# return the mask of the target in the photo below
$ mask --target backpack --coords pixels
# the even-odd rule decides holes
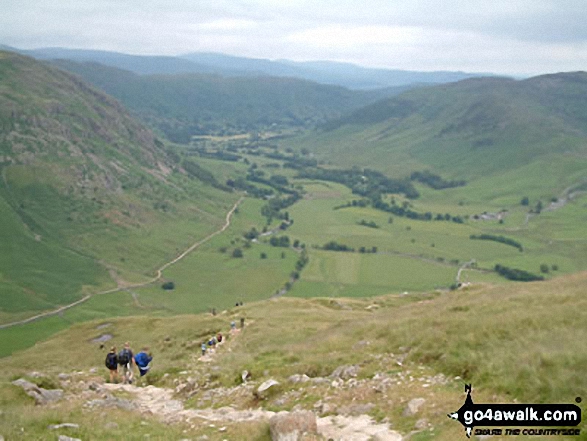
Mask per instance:
[[[121,365],[126,365],[130,363],[131,359],[131,355],[129,350],[125,348],[120,351],[118,355],[118,363]]]
[[[108,369],[112,370],[117,368],[118,360],[117,355],[114,353],[108,353],[106,357],[105,364]]]

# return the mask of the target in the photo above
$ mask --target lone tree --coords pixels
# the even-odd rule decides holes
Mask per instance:
[[[167,290],[172,290],[176,287],[175,286],[173,281],[169,281],[162,284],[162,289]]]
[[[240,248],[236,248],[233,250],[232,257],[235,258],[241,258],[243,257],[243,253],[241,249]]]
[[[521,202],[520,202],[522,206],[528,206],[529,204],[529,198],[526,196],[524,196],[521,200]]]

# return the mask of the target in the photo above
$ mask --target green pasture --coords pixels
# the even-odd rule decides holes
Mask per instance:
[[[88,301],[58,315],[20,326],[0,330],[0,357],[28,347],[76,323],[91,320],[133,315],[164,315],[201,312],[214,308],[220,311],[234,306],[237,301],[249,302],[269,298],[285,285],[294,269],[299,254],[290,249],[271,247],[265,238],[247,248],[241,234],[255,226],[259,231],[265,222],[259,211],[264,201],[246,198],[233,216],[231,226],[223,233],[218,235],[166,270],[162,281],[146,287],[95,296]],[[173,281],[176,289],[167,291],[160,288],[164,281]],[[242,249],[244,258],[234,258],[231,253],[237,247]],[[262,251],[268,256],[265,260],[260,257]]]
[[[327,296],[345,297],[361,297],[408,291],[425,291],[437,288],[448,288],[455,280],[457,268],[430,261],[426,261],[393,255],[379,254],[368,254],[322,251],[311,251],[310,256],[310,262],[303,272],[300,280],[289,294],[300,297]]]

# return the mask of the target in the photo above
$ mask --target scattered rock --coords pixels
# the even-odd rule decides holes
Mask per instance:
[[[114,407],[125,410],[133,410],[137,407],[132,401],[111,396],[110,397],[103,399],[92,400],[86,403],[85,406],[90,408],[101,407],[111,408]]]
[[[4,437],[1,435],[0,436],[0,441],[5,441]]]
[[[346,365],[344,366],[340,366],[334,370],[330,376],[331,378],[340,379],[346,380],[347,379],[353,378],[357,376],[360,369],[360,367],[356,365]]]
[[[296,374],[291,376],[288,379],[289,382],[294,383],[305,383],[311,381],[310,377],[305,374],[302,375]]]
[[[206,435],[202,435],[200,436],[195,440],[198,441],[208,441],[209,439],[210,438]]]
[[[280,412],[269,419],[270,431],[272,441],[297,441],[301,440],[304,434],[318,435],[316,417],[311,411],[301,411],[299,412]]]
[[[412,416],[416,414],[418,412],[420,407],[424,404],[425,400],[426,399],[420,398],[415,398],[411,400],[410,400],[403,414],[405,416]]]
[[[31,372],[27,375],[33,378],[41,378],[44,376],[40,373],[35,371]]]
[[[64,373],[60,373],[58,376],[58,379],[62,381],[66,381],[70,379],[70,375]]]
[[[79,429],[79,425],[78,424],[70,423],[64,423],[60,424],[56,424],[50,425],[48,427],[49,430],[55,430],[63,428],[78,429]]]
[[[372,403],[368,403],[366,404],[354,404],[343,406],[338,407],[337,410],[338,413],[344,415],[358,416],[360,415],[367,414],[375,408],[375,405]]]
[[[94,374],[98,372],[98,369],[96,368],[92,368],[88,371],[93,374]]]
[[[13,385],[20,387],[31,397],[35,399],[36,404],[40,404],[42,405],[51,402],[60,400],[63,396],[63,390],[59,389],[53,389],[49,390],[39,387],[35,384],[21,378],[12,382]]]

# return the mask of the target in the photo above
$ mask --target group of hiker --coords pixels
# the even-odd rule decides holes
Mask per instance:
[[[148,373],[150,368],[153,357],[148,347],[144,347],[140,352],[134,355],[129,343],[130,342],[126,342],[121,350],[117,353],[116,347],[112,346],[106,357],[105,364],[109,371],[111,383],[119,381],[119,371],[124,384],[132,384],[134,380],[133,367],[137,367],[141,378]],[[218,333],[201,344],[202,357],[208,353],[212,353],[218,344],[222,344],[224,340],[222,333]],[[230,324],[230,334],[238,332],[236,322],[232,321]],[[244,328],[245,318],[240,318],[240,329]]]
[[[116,347],[112,347],[106,357],[105,364],[109,371],[110,375],[110,382],[118,381],[119,370],[122,377],[122,382],[126,384],[130,384],[134,381],[133,366],[137,367],[141,377],[147,374],[150,368],[153,357],[147,347],[143,348],[140,352],[134,355],[129,343],[130,342],[126,342],[121,350],[117,354]]]
[[[222,344],[224,338],[220,331],[217,335],[213,336],[209,339],[202,342],[201,346],[202,356],[213,353],[216,348],[217,344]],[[230,334],[235,334],[233,333],[239,332],[235,321],[230,322]],[[240,329],[244,328],[245,319],[241,317],[240,322]]]

